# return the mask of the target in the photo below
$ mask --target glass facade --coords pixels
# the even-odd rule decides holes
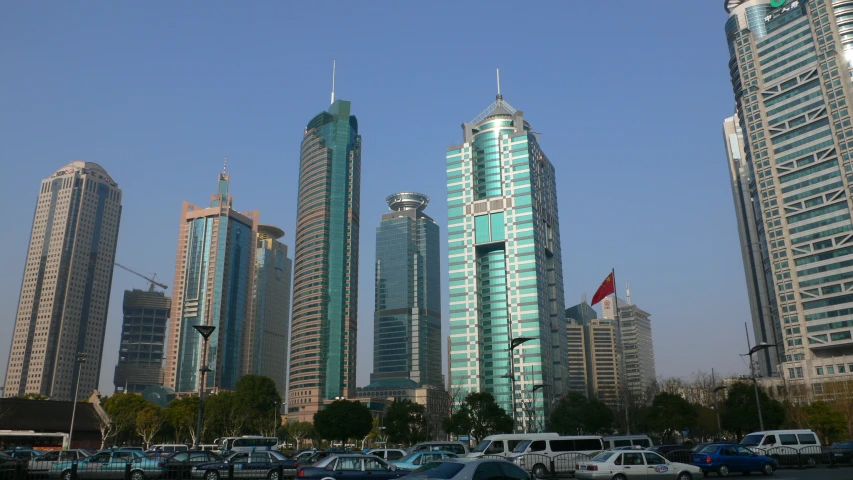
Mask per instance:
[[[509,414],[514,409],[518,428],[526,419],[523,413],[535,408],[537,419],[549,415],[551,401],[566,392],[568,377],[567,360],[568,356],[556,187],[553,166],[538,146],[538,138],[522,115],[499,97],[474,122],[463,124],[464,143],[447,148],[449,288],[450,292],[450,381],[452,388],[468,391],[489,391]],[[510,341],[521,337],[534,338],[515,349],[513,356],[509,351]],[[547,384],[543,395],[532,395],[533,385]]]
[[[119,357],[114,376],[115,391],[140,393],[149,386],[162,385],[163,377],[163,365],[166,330],[171,308],[171,299],[162,292],[137,290],[125,290],[123,305],[123,321]]]
[[[361,144],[356,117],[350,114],[351,102],[336,100],[327,111],[315,116],[307,125],[302,143],[294,268],[293,316],[289,411],[296,412],[316,411],[323,400],[340,396],[353,397],[355,393],[357,306],[361,153]]]
[[[369,389],[381,384],[388,385],[391,380],[408,379],[420,386],[442,386],[441,361],[441,324],[439,226],[423,212],[429,198],[421,194],[403,193],[388,197],[389,206],[396,211],[384,215],[376,233],[376,272],[374,330],[374,364]]]
[[[845,358],[853,355],[853,343],[842,335],[822,337],[816,331],[850,332],[848,324],[834,321],[853,319],[853,297],[843,294],[853,288],[853,251],[849,247],[851,224],[849,195],[853,176],[853,128],[849,112],[850,42],[844,32],[853,29],[853,2],[838,0],[800,0],[773,7],[765,2],[745,1],[732,8],[726,28],[730,57],[729,64],[738,113],[724,125],[734,196],[756,340],[779,345],[761,352],[761,372],[771,376],[787,370],[813,372],[810,364],[829,357]]]

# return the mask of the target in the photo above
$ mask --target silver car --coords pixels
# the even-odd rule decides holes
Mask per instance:
[[[72,472],[73,464],[77,464],[77,480],[124,480],[125,472],[129,465],[131,480],[144,480],[157,479],[163,476],[165,464],[155,459],[151,459],[138,450],[122,449],[111,449],[100,451],[82,460],[62,461],[56,463],[49,472],[50,480],[72,480]]]
[[[496,478],[504,480],[536,480],[531,474],[514,464],[506,460],[480,457],[481,458],[466,458],[446,459],[425,464],[399,480],[420,480],[424,479],[445,480],[471,480],[492,479]]]
[[[84,459],[94,454],[91,451],[82,449],[71,449],[67,450],[52,450],[32,459],[28,464],[28,474],[44,473],[50,471],[54,465],[61,462],[71,462]]]
[[[640,479],[647,480],[689,480],[700,479],[704,477],[702,470],[697,466],[669,461],[655,452],[644,450],[625,450],[615,451],[611,450],[601,452],[590,461],[580,462],[577,466],[575,472],[575,478],[592,480],[608,480],[616,478],[624,480],[635,480]]]

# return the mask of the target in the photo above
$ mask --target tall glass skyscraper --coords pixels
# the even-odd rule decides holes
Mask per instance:
[[[853,187],[853,136],[850,81],[853,62],[853,0],[725,0],[725,7],[729,15],[725,30],[730,56],[729,66],[736,104],[736,116],[723,123],[756,340],[778,345],[762,352],[760,365],[763,375],[782,375],[794,381],[814,381],[814,393],[820,393],[820,382],[848,374],[853,357],[853,226],[849,193]]]
[[[47,396],[55,400],[71,400],[79,376],[79,398],[86,398],[98,387],[121,210],[122,192],[103,167],[93,162],[73,161],[53,173],[40,183],[13,334],[3,394],[8,397],[32,393]],[[78,353],[87,353],[87,361],[79,366],[76,361]]]
[[[521,425],[534,401],[535,418],[548,418],[553,399],[567,391],[567,341],[557,201],[554,167],[539,147],[538,134],[532,132],[521,111],[517,111],[498,95],[495,102],[470,123],[463,124],[464,143],[447,148],[448,215],[450,312],[450,382],[453,389],[490,392],[508,413],[515,411],[516,425]],[[510,353],[512,339],[533,338]],[[536,395],[532,394],[534,385],[548,385]]]
[[[252,296],[257,228],[259,211],[240,213],[233,209],[229,191],[230,175],[224,172],[219,174],[218,191],[211,197],[210,207],[200,207],[183,201],[180,223],[171,317],[167,347],[164,384],[180,392],[194,392],[198,390],[200,364],[203,360],[202,339],[192,326],[201,324],[214,325],[216,329],[208,342],[207,364],[212,371],[207,375],[205,388],[233,389],[245,369],[245,345],[247,331],[251,326]]]
[[[351,102],[338,100],[333,102],[328,111],[318,114],[307,125],[302,142],[294,265],[292,343],[288,410],[297,419],[310,421],[323,402],[340,396],[355,397],[360,191],[361,157],[361,140],[356,117],[351,114]]]
[[[153,287],[147,290],[132,289],[124,291],[123,308],[123,319],[119,357],[114,373],[114,384],[116,391],[125,392],[140,393],[150,386],[163,385],[163,363],[166,332],[171,306],[171,298],[160,291],[154,291]]]
[[[392,212],[384,214],[376,232],[376,269],[373,371],[368,389],[397,380],[410,380],[418,386],[442,386],[440,273],[439,226],[423,212],[429,201],[428,196],[416,193],[404,192],[391,195],[386,199]]]

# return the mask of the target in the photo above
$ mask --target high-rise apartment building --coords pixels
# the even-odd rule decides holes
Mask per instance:
[[[492,393],[498,404],[516,419],[516,425],[522,425],[531,402],[535,402],[535,418],[548,418],[553,399],[567,391],[567,341],[556,187],[554,167],[540,148],[538,136],[524,119],[523,113],[514,109],[499,94],[495,102],[469,123],[463,124],[463,144],[447,147],[450,331],[450,364],[451,388]],[[511,341],[521,338],[532,339],[510,351]],[[547,385],[539,395],[532,395],[534,385]]]
[[[638,404],[642,404],[652,401],[648,397],[649,389],[656,380],[656,374],[650,315],[630,302],[630,295],[628,301],[617,300],[619,311],[619,325],[616,329],[617,344],[621,347],[621,359],[624,363],[624,368],[620,368],[620,372],[624,372],[624,384],[627,388],[633,402]],[[615,297],[611,296],[606,298],[602,303],[602,316],[608,320],[614,320],[614,308],[613,301]]]
[[[589,395],[590,393],[588,367],[587,333],[588,327],[573,319],[567,319],[567,347],[568,355],[567,359],[568,381],[567,387],[569,391]]]
[[[165,349],[166,331],[171,308],[171,298],[162,292],[154,291],[153,287],[148,290],[133,289],[124,291],[123,308],[123,321],[118,361],[114,374],[114,384],[116,391],[123,392],[140,393],[149,387],[163,384],[163,362]]]
[[[420,386],[442,386],[440,270],[439,226],[424,211],[429,201],[428,196],[417,193],[401,192],[386,198],[392,212],[384,214],[376,232],[375,298],[373,371],[369,388],[391,381],[407,379]]]
[[[196,206],[184,200],[181,211],[170,327],[167,341],[164,384],[180,392],[197,392],[199,385],[199,369],[203,361],[210,369],[205,380],[205,389],[233,389],[238,379],[246,370],[247,353],[245,346],[252,319],[254,267],[259,211],[240,213],[232,208],[233,199],[229,192],[230,174],[223,172],[219,174],[217,192],[212,195],[209,207]],[[205,324],[217,327],[209,339],[208,352],[204,356],[202,337],[192,326]]]
[[[70,400],[80,374],[79,398],[87,398],[98,386],[121,210],[122,191],[101,166],[93,162],[73,161],[41,182],[36,206],[14,330],[12,337],[4,393],[7,397],[35,393],[59,400]],[[86,353],[86,361],[77,366],[78,353]]]
[[[729,66],[736,107],[735,120],[723,122],[732,175],[733,189],[756,340],[777,345],[760,352],[760,366],[764,376],[783,374],[789,379],[815,382],[815,393],[819,393],[820,382],[849,373],[836,367],[853,363],[853,227],[849,194],[853,181],[853,128],[851,116],[851,68],[853,61],[853,16],[849,15],[853,2],[838,0],[727,0],[724,5],[729,17],[724,27],[730,54]]]
[[[288,257],[287,246],[278,240],[284,237],[284,231],[274,226],[261,224],[258,229],[255,258],[255,271],[253,289],[253,313],[248,334],[246,335],[248,358],[246,373],[266,376],[274,380],[283,399],[286,391],[286,380],[289,345],[288,338],[290,323],[290,301],[292,262]]]
[[[314,117],[306,126],[301,149],[299,191],[295,245],[293,301],[288,409],[294,418],[309,421],[325,400],[341,396],[350,398],[355,396],[360,192],[361,156],[361,140],[356,117],[351,114],[351,102],[338,100],[333,102],[329,110]]]
[[[568,365],[569,371],[569,387],[571,391],[585,394],[591,398],[596,398],[615,408],[620,404],[620,391],[618,353],[615,321],[596,318],[597,314],[587,302],[583,302],[566,310],[568,343],[569,347]]]

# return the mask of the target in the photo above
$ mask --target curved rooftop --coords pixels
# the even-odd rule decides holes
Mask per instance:
[[[388,204],[390,209],[394,211],[412,210],[423,211],[429,203],[429,197],[424,194],[413,192],[399,192],[386,197],[386,201]]]
[[[746,3],[752,0],[724,0],[724,8],[727,13],[732,13],[733,10],[745,3]]]
[[[92,162],[88,162],[80,160],[75,160],[54,172],[54,176],[58,174],[65,174],[70,173],[69,170],[73,171],[81,169],[92,170],[105,176],[109,177],[109,175],[103,167],[96,163]]]
[[[266,224],[259,224],[258,227],[258,234],[274,239],[279,239],[285,236],[285,232],[281,229],[275,226]]]

